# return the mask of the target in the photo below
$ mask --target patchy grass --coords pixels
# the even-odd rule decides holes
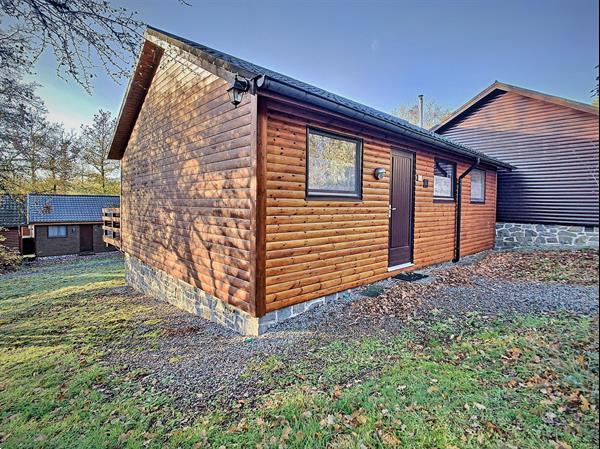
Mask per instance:
[[[271,393],[253,398],[242,398],[228,410],[217,410],[195,417],[186,416],[158,387],[143,387],[137,371],[119,374],[103,361],[107,351],[136,339],[152,344],[166,333],[160,331],[161,319],[152,305],[123,289],[122,265],[118,258],[84,260],[20,271],[0,278],[0,448],[223,448],[373,448],[396,447],[421,448],[589,448],[598,446],[598,318],[565,315],[541,317],[522,316],[510,319],[488,319],[474,315],[465,320],[435,321],[426,337],[406,331],[385,341],[372,338],[337,340],[315,347],[300,358],[287,358],[285,351],[251,361],[244,375],[248,381],[269,384]],[[182,355],[168,361],[176,367]],[[140,326],[148,331],[139,334]]]
[[[276,447],[280,442],[294,448],[315,447],[428,447],[449,448],[510,447],[529,448],[552,447],[595,447],[598,440],[598,388],[597,323],[592,319],[563,316],[552,318],[524,318],[511,322],[494,321],[480,322],[477,330],[469,329],[471,335],[455,336],[450,344],[437,344],[448,335],[432,335],[430,342],[424,345],[414,344],[410,338],[399,338],[386,343],[370,339],[353,342],[334,342],[314,355],[310,363],[284,366],[273,361],[268,364],[275,369],[268,376],[280,387],[225,431],[226,420],[210,423],[204,442],[218,443],[230,447],[243,439],[243,447]]]

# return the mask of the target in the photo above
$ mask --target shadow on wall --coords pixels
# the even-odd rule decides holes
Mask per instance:
[[[250,120],[243,117],[250,114],[250,102],[249,98],[235,110],[228,100],[226,82],[213,76],[204,77],[198,75],[186,85],[178,88],[200,94],[186,97],[170,96],[163,102],[154,82],[138,119],[140,126],[132,140],[132,146],[140,151],[125,152],[125,168],[123,177],[124,205],[136,215],[131,216],[126,231],[135,239],[133,255],[213,296],[249,311],[251,230],[250,232]],[[165,117],[158,127],[154,117]]]

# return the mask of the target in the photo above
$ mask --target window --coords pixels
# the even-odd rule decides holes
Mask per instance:
[[[485,202],[485,181],[486,175],[485,171],[481,170],[474,169],[470,174],[471,178],[471,202],[478,202],[482,203]]]
[[[347,137],[309,128],[307,132],[307,197],[340,197],[361,199],[362,152],[362,144],[361,140]]]
[[[455,171],[455,164],[450,162],[439,160],[435,160],[434,169],[434,197],[440,199],[454,199]]]
[[[60,238],[67,237],[67,226],[63,225],[59,225],[57,226],[48,226],[48,238]]]

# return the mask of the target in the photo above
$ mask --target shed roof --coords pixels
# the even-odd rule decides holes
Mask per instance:
[[[512,166],[468,147],[457,143],[428,130],[411,124],[407,121],[282,74],[178,36],[149,26],[145,37],[153,37],[177,47],[199,58],[201,67],[230,81],[236,75],[255,80],[258,91],[269,91],[293,98],[387,130],[427,144],[449,152],[483,161],[499,168],[512,169]],[[157,49],[144,43],[133,78],[144,82],[130,82],[128,90],[119,116],[117,130],[110,149],[109,158],[120,159],[125,151],[129,137],[143,101],[131,101],[127,99],[144,96],[150,84],[152,75],[156,69],[156,57],[149,58],[147,52],[157,55]]]
[[[27,213],[28,223],[69,223],[102,222],[102,208],[118,207],[120,203],[120,196],[98,195],[71,195],[49,194],[28,194],[27,199]]]
[[[24,198],[20,196],[16,196],[5,194],[0,195],[0,227],[16,227],[25,223],[25,213]]]
[[[568,99],[551,95],[517,86],[496,81],[482,91],[459,108],[451,115],[439,124],[433,127],[431,131],[440,132],[462,117],[469,114],[471,110],[491,96],[499,92],[514,92],[527,97],[551,103],[592,114],[599,115],[599,111],[598,107]]]

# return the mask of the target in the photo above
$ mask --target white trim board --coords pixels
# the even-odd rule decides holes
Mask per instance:
[[[411,262],[408,263],[406,263],[390,267],[388,267],[388,272],[395,271],[400,269],[407,268],[415,265]]]

